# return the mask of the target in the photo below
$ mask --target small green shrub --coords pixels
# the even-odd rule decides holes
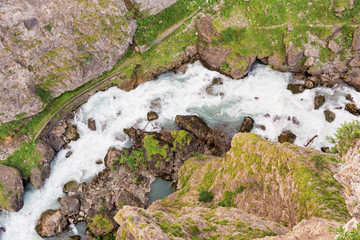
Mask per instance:
[[[50,103],[53,99],[51,93],[51,91],[49,91],[45,90],[42,86],[38,85],[35,86],[36,95],[39,97],[40,97],[41,101],[46,104]]]
[[[221,31],[220,33],[223,38],[226,42],[232,42],[236,40],[236,35],[233,28],[231,27],[230,27],[226,28],[227,29]]]
[[[46,26],[42,27],[50,33],[52,29],[52,23],[48,23],[50,24],[44,25]]]
[[[346,122],[342,124],[340,128],[339,127],[333,137],[329,137],[327,138],[330,142],[334,144],[334,146],[331,150],[331,152],[336,153],[340,153],[338,154],[343,155],[355,144],[356,140],[360,138],[360,122],[357,120],[355,120],[351,122]]]
[[[205,202],[203,203],[210,202],[211,202],[214,196],[214,195],[211,191],[207,191],[202,189],[199,194],[199,196],[198,201]]]
[[[345,228],[342,226],[334,230],[331,226],[330,228],[330,232],[333,232],[337,234],[336,240],[359,240],[360,238],[360,225],[359,223],[356,227],[347,232],[345,232]]]
[[[220,70],[227,71],[227,72],[231,72],[231,69],[227,63],[223,63],[220,68]]]
[[[224,207],[235,207],[235,205],[233,201],[234,196],[235,194],[234,192],[226,191],[223,196],[223,197],[219,203],[218,205]]]

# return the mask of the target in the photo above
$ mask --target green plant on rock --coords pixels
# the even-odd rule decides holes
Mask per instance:
[[[3,193],[4,187],[4,186],[0,181],[0,207],[5,208],[7,208],[9,205],[9,198],[13,193],[12,191],[6,192],[8,193]]]
[[[114,227],[114,223],[113,222],[110,218],[105,215],[101,214],[97,214],[90,218],[89,217],[90,221],[89,226],[92,231],[95,232],[100,233],[97,235],[105,235],[111,232]]]
[[[36,166],[40,165],[41,155],[35,150],[36,144],[36,142],[28,142],[20,145],[19,149],[9,156],[5,161],[1,161],[1,165],[2,164],[14,167],[20,170],[21,173],[24,178],[26,178],[30,177],[30,173],[32,169]]]
[[[201,189],[199,193],[199,196],[198,201],[205,202],[203,203],[211,202],[214,196],[214,195],[211,191],[207,191],[203,189]]]
[[[224,207],[236,207],[235,203],[234,203],[233,199],[235,195],[235,193],[234,192],[226,191],[223,196],[221,200],[218,205]]]
[[[334,153],[339,153],[340,155],[344,155],[356,142],[360,137],[360,122],[357,120],[355,120],[351,122],[346,122],[342,124],[340,128],[337,129],[335,135],[334,133],[334,137],[330,137],[326,138],[335,146],[330,150]]]
[[[121,165],[125,165],[129,167],[130,169],[134,170],[138,169],[140,165],[146,164],[144,153],[142,149],[137,149],[130,151],[128,150],[130,149],[125,149],[123,153],[119,159],[118,160]]]
[[[157,154],[161,156],[164,160],[165,159],[167,158],[167,154],[168,146],[166,145],[163,146],[159,146],[159,141],[155,139],[155,135],[146,135],[144,139],[144,147],[146,151],[147,157],[149,160],[153,157],[152,156]]]
[[[357,226],[349,231],[345,232],[345,230],[344,226],[341,225],[339,228],[335,229],[334,230],[331,226],[330,228],[330,232],[333,232],[337,234],[336,240],[356,240],[360,239],[360,224],[357,224]]]

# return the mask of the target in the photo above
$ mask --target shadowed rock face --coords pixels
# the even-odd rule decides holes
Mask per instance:
[[[15,168],[7,166],[0,164],[0,210],[4,210],[12,212],[18,212],[22,208],[24,203],[23,201],[24,193],[23,182],[22,177],[20,171]]]
[[[135,20],[130,20],[125,17],[127,10],[123,1],[109,0],[105,5],[93,0],[88,1],[30,0],[19,1],[10,0],[0,4],[0,67],[0,122],[6,122],[15,119],[15,115],[23,113],[28,117],[42,110],[43,104],[36,93],[42,89],[51,93],[52,97],[58,96],[65,91],[74,89],[105,71],[110,69],[127,50],[135,32],[136,26]]]

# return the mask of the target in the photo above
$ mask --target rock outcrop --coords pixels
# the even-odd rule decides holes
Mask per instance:
[[[131,43],[136,27],[135,20],[126,17],[127,10],[124,1],[107,1],[106,4],[96,1],[78,1],[66,2],[58,0],[46,1],[42,0],[30,1],[18,1],[13,0],[0,3],[0,40],[0,94],[0,122],[6,122],[15,119],[15,115],[21,114],[25,117],[37,114],[52,97],[56,97],[65,91],[72,90],[99,75],[104,71],[109,70],[126,51]]]
[[[15,168],[8,166],[0,164],[0,210],[4,210],[12,212],[17,212],[23,207],[24,201],[23,202],[24,193],[23,180],[20,171]]]
[[[304,219],[300,223],[293,227],[292,231],[284,235],[278,236],[261,238],[261,240],[300,240],[304,239],[309,240],[331,240],[336,239],[336,233],[330,231],[329,232],[330,228],[335,229],[339,227],[340,223],[319,218],[312,218],[309,220]],[[255,240],[260,240],[259,238]]]
[[[327,239],[336,235],[329,233],[329,226],[336,228],[340,225],[337,221],[345,221],[349,218],[342,195],[342,187],[332,176],[335,169],[329,155],[293,145],[287,146],[282,144],[269,142],[254,134],[239,134],[234,137],[231,150],[222,158],[203,155],[187,160],[180,170],[178,186],[178,190],[166,198],[155,202],[146,210],[131,206],[125,206],[119,210],[115,217],[116,222],[120,225],[116,235],[120,239],[136,239],[141,237],[145,239],[188,239],[193,237],[208,239],[215,236],[219,239],[234,237],[241,239],[249,239],[280,235],[276,237],[267,237],[271,239]],[[202,191],[212,196],[206,202],[200,198]],[[294,227],[292,232],[286,234],[287,229],[277,223]],[[325,197],[326,201],[321,200]],[[304,218],[309,220],[300,220]]]

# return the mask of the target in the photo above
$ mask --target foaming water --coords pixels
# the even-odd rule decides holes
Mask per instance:
[[[157,80],[141,84],[134,90],[126,92],[114,87],[103,92],[99,92],[90,98],[88,102],[81,107],[79,113],[75,116],[74,123],[77,124],[80,135],[79,140],[69,143],[71,149],[62,149],[52,162],[52,173],[42,189],[36,191],[29,185],[26,190],[24,207],[19,213],[0,213],[0,224],[6,228],[6,233],[1,233],[0,238],[4,240],[18,240],[41,239],[34,230],[35,224],[41,213],[48,209],[55,209],[60,207],[56,199],[63,195],[62,186],[70,180],[75,180],[79,182],[87,181],[104,169],[104,165],[97,165],[96,161],[104,158],[109,147],[114,146],[118,148],[129,147],[132,143],[128,137],[123,133],[123,129],[132,126],[143,129],[147,125],[146,116],[147,112],[151,110],[159,113],[159,119],[150,123],[145,129],[158,131],[162,127],[175,128],[174,119],[177,114],[196,114],[201,117],[211,126],[225,125],[227,133],[235,133],[239,128],[244,117],[249,116],[255,120],[256,126],[252,131],[272,141],[276,141],[282,130],[290,130],[297,135],[295,143],[302,146],[315,135],[319,136],[311,143],[309,147],[319,148],[323,146],[329,146],[325,136],[331,136],[344,121],[350,121],[356,117],[343,110],[347,102],[345,96],[350,93],[355,101],[359,101],[360,97],[354,89],[346,86],[339,86],[333,89],[316,88],[294,95],[286,88],[292,77],[290,73],[282,73],[274,71],[264,65],[256,65],[250,74],[244,80],[233,80],[213,71],[208,70],[197,62],[189,66],[186,74],[176,73],[167,73],[160,76]],[[314,110],[313,100],[317,93],[326,96],[326,103],[318,110]],[[214,95],[209,95],[206,89],[217,76],[224,80],[222,85],[213,86]],[[327,109],[336,114],[336,119],[331,123],[326,122],[323,111]],[[97,131],[90,131],[86,125],[89,118],[96,119]],[[74,153],[69,158],[65,158],[66,153],[70,150]],[[267,130],[261,130],[258,125],[264,125]]]

